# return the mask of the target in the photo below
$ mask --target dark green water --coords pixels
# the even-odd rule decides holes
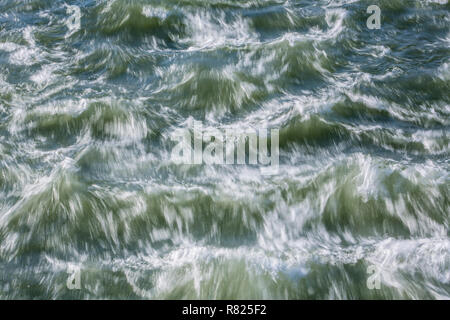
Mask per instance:
[[[446,0],[296,1],[231,0],[87,1],[0,0],[0,298],[66,299],[93,298],[209,299],[262,298],[287,299],[450,299],[449,179],[450,79],[450,5]],[[173,130],[188,127],[192,120],[202,121],[205,127],[224,129],[266,126],[280,130],[280,164],[278,174],[265,176],[253,165],[177,165],[171,159]],[[366,25],[368,5],[381,7],[381,30],[369,30]],[[80,289],[70,290],[67,285],[70,269],[79,269]],[[379,288],[373,288],[373,270],[378,270]]]

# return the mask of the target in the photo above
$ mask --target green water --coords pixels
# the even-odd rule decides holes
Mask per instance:
[[[0,0],[0,299],[326,299],[450,299],[450,175],[450,4],[445,0],[338,0],[239,0],[82,1]],[[279,130],[280,166],[277,174],[263,175],[255,165],[178,165],[171,160],[173,131],[189,127],[193,120],[201,121],[206,128],[234,129],[266,127]],[[381,29],[367,29],[367,6],[374,4],[381,8]],[[77,269],[79,289],[66,284]]]

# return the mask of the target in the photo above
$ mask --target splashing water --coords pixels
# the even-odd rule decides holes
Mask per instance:
[[[375,1],[381,9],[381,29],[369,30],[366,26],[368,1],[296,0],[140,0],[88,1],[0,0],[0,298],[69,299],[87,298],[214,299],[450,299],[449,180],[450,75],[450,7],[448,1],[397,0]],[[253,165],[178,165],[170,159],[173,131],[188,127],[193,118],[208,127],[222,129],[260,128],[279,129],[280,165],[276,175],[264,175]],[[79,289],[65,285],[73,269],[80,270]]]

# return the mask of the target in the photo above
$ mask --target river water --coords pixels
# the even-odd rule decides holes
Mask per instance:
[[[339,0],[180,0],[88,1],[0,0],[0,299],[68,299],[450,299],[449,176],[450,82],[450,4],[445,0]],[[221,130],[265,127],[279,130],[279,166],[277,174],[263,175],[258,165],[176,164],[171,157],[174,130],[189,128],[194,121],[201,121],[204,128]],[[381,11],[381,29],[367,28],[368,6],[377,5]]]

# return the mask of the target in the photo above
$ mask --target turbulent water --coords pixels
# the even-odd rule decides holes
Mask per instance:
[[[194,0],[84,1],[0,0],[0,299],[266,299],[450,299],[449,177],[450,81],[450,4],[445,0],[338,0]],[[279,173],[264,176],[256,165],[179,165],[170,159],[174,144],[171,135],[178,128],[189,128],[195,119],[208,128],[224,129],[261,128],[279,129]],[[374,4],[381,9],[381,29],[367,29],[367,7]]]

